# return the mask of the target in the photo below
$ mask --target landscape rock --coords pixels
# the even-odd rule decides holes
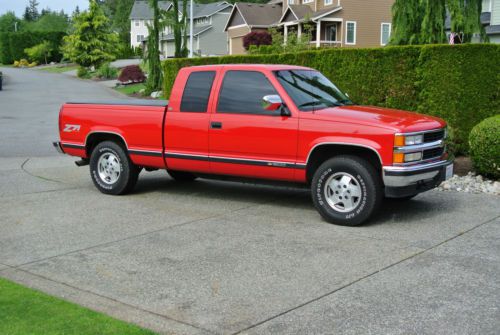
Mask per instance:
[[[163,92],[161,91],[155,91],[157,92],[152,92],[151,94],[151,98],[157,99],[161,97]]]
[[[444,191],[455,191],[469,193],[483,193],[496,195],[500,195],[500,182],[496,181],[489,180],[481,175],[477,175],[473,172],[469,172],[466,176],[461,176],[455,175],[450,179],[442,183],[438,188],[439,190]]]

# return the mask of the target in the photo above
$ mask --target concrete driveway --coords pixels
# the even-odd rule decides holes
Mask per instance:
[[[58,103],[68,99],[113,98],[114,92],[60,75],[21,70],[3,70],[8,76],[6,91],[0,92],[0,276],[10,279],[122,319],[168,334],[496,334],[500,326],[500,197],[436,191],[426,193],[407,203],[387,202],[376,219],[368,225],[355,228],[333,226],[322,221],[314,209],[308,191],[201,180],[186,184],[174,182],[162,171],[141,174],[136,192],[128,196],[116,197],[102,195],[93,187],[86,168],[77,168],[70,157],[54,155],[49,142],[57,136]],[[52,82],[63,90],[48,88]]]

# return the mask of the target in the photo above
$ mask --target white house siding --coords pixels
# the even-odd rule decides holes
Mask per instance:
[[[500,0],[490,0],[492,1],[492,5],[491,20],[490,25],[500,25]]]
[[[142,44],[138,40],[138,36],[143,36],[141,37],[147,38],[148,34],[148,30],[147,26],[150,22],[151,21],[143,20],[131,20],[131,46],[134,47],[138,47]]]

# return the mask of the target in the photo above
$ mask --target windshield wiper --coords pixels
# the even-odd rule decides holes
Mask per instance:
[[[304,103],[298,106],[299,109],[303,107],[307,107],[314,106],[323,105],[326,107],[333,107],[344,106],[344,104],[340,102],[332,102],[330,101],[327,103],[323,101],[312,101],[310,102]]]

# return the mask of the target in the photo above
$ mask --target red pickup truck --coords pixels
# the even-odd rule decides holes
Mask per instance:
[[[356,105],[324,75],[310,68],[282,65],[251,65],[245,64],[190,67],[181,69],[175,82],[169,101],[69,102],[62,107],[59,118],[60,141],[53,144],[60,152],[79,157],[78,166],[89,164],[91,177],[96,187],[103,193],[117,195],[132,191],[142,170],[166,169],[172,178],[181,181],[191,181],[199,177],[234,179],[268,180],[297,183],[310,186],[314,205],[327,222],[345,225],[357,225],[366,221],[377,209],[385,197],[407,199],[437,186],[452,174],[452,159],[445,150],[446,123],[439,118],[398,110]]]

